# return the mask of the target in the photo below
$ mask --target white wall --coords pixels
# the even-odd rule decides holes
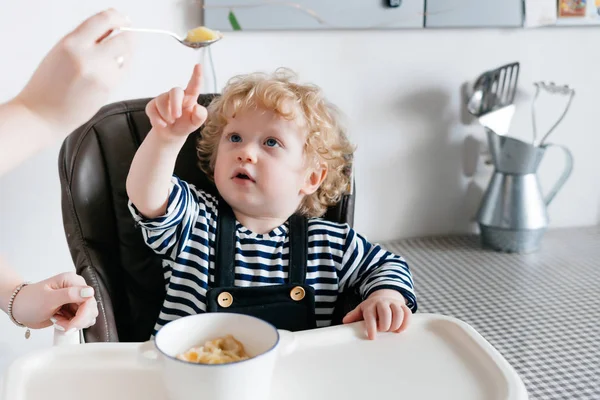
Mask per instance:
[[[213,48],[219,87],[233,74],[288,66],[298,71],[301,78],[321,85],[332,100],[347,114],[351,135],[358,147],[356,172],[358,195],[356,210],[356,228],[374,241],[419,235],[470,231],[482,189],[469,185],[472,178],[465,176],[475,157],[469,137],[484,141],[483,131],[476,124],[464,125],[461,121],[460,86],[473,79],[482,71],[515,60],[521,61],[519,108],[513,124],[513,134],[526,139],[531,135],[529,109],[533,81],[543,79],[572,85],[578,91],[570,112],[552,139],[571,148],[575,158],[574,174],[549,208],[552,227],[597,224],[600,207],[600,170],[597,159],[600,137],[597,115],[600,86],[598,71],[600,56],[597,50],[598,27],[530,30],[452,30],[231,33]],[[57,163],[58,143],[0,179],[0,251],[27,279],[36,280],[72,268],[62,229]],[[0,102],[11,98],[25,83],[34,68],[53,43],[85,17],[102,8],[112,5],[110,1],[86,2],[60,1],[1,2],[0,9]],[[139,36],[129,75],[112,100],[156,95],[175,85],[184,85],[200,54],[180,46],[168,37]],[[121,0],[118,8],[129,15],[137,27],[159,27],[183,32],[198,23],[193,2],[167,1],[151,3],[137,0]],[[0,316],[0,369],[14,355],[50,343],[50,331],[35,332],[27,343],[22,338],[23,331],[10,325],[7,318]],[[549,152],[539,172],[543,187],[548,188],[563,166],[558,152]],[[557,110],[539,102],[541,126],[549,126]],[[484,185],[490,171],[481,170],[476,179]],[[30,11],[34,5],[38,11],[33,15]]]

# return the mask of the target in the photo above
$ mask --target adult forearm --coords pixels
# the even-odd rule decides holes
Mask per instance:
[[[168,137],[159,133],[154,129],[152,129],[134,156],[127,180],[127,192],[130,199],[140,213],[149,218],[153,218],[165,214],[171,185],[171,179],[178,154],[185,142],[186,137]]]
[[[14,290],[19,284],[23,282],[22,278],[11,268],[9,267],[7,262],[0,256],[0,309],[6,313],[8,309],[8,303],[11,295]]]
[[[28,108],[21,102],[16,99],[0,105],[0,176],[10,169],[45,147],[53,143],[60,137],[65,135],[60,126],[53,125]]]

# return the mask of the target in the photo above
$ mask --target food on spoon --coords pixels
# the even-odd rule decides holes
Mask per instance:
[[[183,353],[176,356],[178,359],[189,362],[203,364],[225,364],[245,360],[250,358],[246,352],[242,343],[240,342],[231,335],[226,336],[207,341],[203,346],[194,347]]]
[[[196,43],[205,42],[215,40],[221,37],[220,33],[203,26],[202,26],[189,30],[185,39],[187,42]]]

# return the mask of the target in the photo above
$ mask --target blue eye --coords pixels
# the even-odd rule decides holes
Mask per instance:
[[[241,136],[237,134],[232,134],[229,139],[231,142],[236,143],[241,142],[242,140]]]
[[[270,138],[266,140],[265,143],[268,147],[274,147],[279,146],[279,144],[276,139]]]

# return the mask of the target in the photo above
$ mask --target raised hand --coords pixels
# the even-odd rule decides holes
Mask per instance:
[[[198,104],[197,100],[201,90],[202,70],[200,65],[196,64],[186,89],[176,87],[167,92],[160,95],[148,103],[146,107],[146,112],[154,129],[158,132],[165,135],[179,137],[189,135],[200,127],[205,121],[207,117],[207,112],[206,108]]]

